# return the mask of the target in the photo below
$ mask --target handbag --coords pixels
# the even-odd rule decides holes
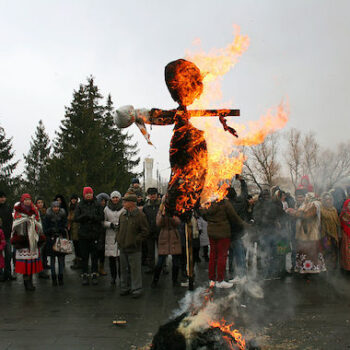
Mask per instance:
[[[67,238],[57,237],[54,244],[52,248],[55,252],[63,254],[71,254],[73,251],[73,242]]]

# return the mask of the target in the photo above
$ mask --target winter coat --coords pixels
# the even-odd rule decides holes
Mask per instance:
[[[39,235],[39,239],[36,245],[39,247],[45,243],[46,239],[43,233],[42,229],[42,225],[37,209],[32,205],[29,209],[24,207],[19,203],[14,206],[14,216],[13,227],[11,235],[11,244],[17,249],[16,257],[19,250],[23,250],[27,251],[30,245],[28,237],[28,234],[30,226],[29,222],[25,222],[19,223],[22,219],[34,218],[35,222],[35,229],[38,235]],[[33,253],[34,257],[38,253]]]
[[[6,246],[6,242],[4,233],[2,229],[0,229],[0,269],[3,269],[5,266],[4,256],[3,252]]]
[[[52,248],[57,238],[61,236],[62,237],[67,238],[67,229],[66,231],[67,223],[67,219],[66,215],[65,210],[61,208],[57,214],[50,208],[49,208],[46,213],[44,221],[44,232],[47,238],[46,246],[47,250],[47,254],[50,255],[55,254]]]
[[[104,227],[106,228],[105,251],[105,256],[114,257],[118,256],[119,255],[117,242],[115,241],[116,231],[110,227],[112,222],[116,227],[119,223],[119,218],[121,214],[121,213],[126,210],[121,206],[118,211],[118,208],[117,210],[113,210],[107,205],[104,210],[104,216],[105,218],[104,223]]]
[[[76,206],[79,204],[75,204],[77,205],[73,208],[72,206],[69,207],[68,218],[67,216],[68,227],[70,238],[74,241],[78,241],[79,237],[78,236],[79,229],[79,225],[76,221],[75,223],[75,212]]]
[[[208,209],[201,209],[200,212],[201,216],[208,222],[208,237],[214,239],[231,238],[231,226],[236,228],[238,230],[243,229],[244,225],[242,219],[238,216],[233,207],[227,199],[218,202],[214,202]]]
[[[143,211],[146,216],[150,229],[150,237],[157,239],[159,235],[160,231],[159,225],[158,227],[157,224],[157,214],[161,203],[158,199],[154,201],[147,201],[145,205],[143,207]]]
[[[260,230],[269,231],[273,231],[277,228],[277,224],[280,218],[280,217],[284,215],[283,208],[279,204],[274,201],[270,199],[264,200],[266,199],[259,199],[259,201],[255,204],[253,212],[253,218],[256,225]]]
[[[174,216],[174,217],[165,216],[158,212],[156,219],[157,226],[160,227],[160,231],[158,241],[158,255],[180,255],[182,250],[181,245],[181,241],[180,234],[178,229],[181,222],[179,218]]]
[[[2,221],[2,227],[5,237],[6,240],[10,239],[11,235],[13,219],[12,215],[12,211],[9,206],[5,203],[4,204],[0,204],[0,217]]]
[[[104,215],[103,208],[97,203],[96,199],[91,200],[87,200],[83,199],[83,200],[79,202],[75,211],[75,221],[79,223],[80,225],[78,233],[79,240],[83,239],[92,240],[98,240],[101,230],[102,223],[104,220]]]
[[[145,214],[136,207],[134,210],[130,212],[126,210],[122,212],[119,218],[119,225],[117,228],[116,237],[120,250],[126,253],[130,253],[141,252],[142,241],[148,238],[149,232],[149,226]]]
[[[200,233],[200,247],[207,246],[210,244],[209,240],[207,227],[208,225],[206,221],[201,217],[199,217],[198,220],[198,226]]]

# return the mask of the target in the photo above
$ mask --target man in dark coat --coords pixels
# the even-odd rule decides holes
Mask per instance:
[[[78,205],[75,212],[75,221],[80,223],[79,232],[78,231],[80,249],[81,249],[83,273],[82,280],[82,285],[89,285],[88,272],[88,268],[89,256],[91,256],[91,261],[92,283],[94,285],[98,284],[97,276],[98,268],[98,242],[101,229],[102,221],[104,221],[104,214],[102,206],[98,204],[93,195],[93,191],[91,187],[85,187],[83,191],[83,200]]]
[[[13,219],[12,215],[12,211],[6,202],[7,198],[5,192],[0,192],[0,217],[2,221],[2,228],[4,232],[6,242],[5,253],[5,267],[4,272],[2,276],[0,276],[0,281],[13,280],[11,269],[11,263],[12,253],[10,241]]]
[[[258,234],[258,243],[260,248],[261,268],[265,271],[262,271],[265,278],[277,277],[277,271],[281,267],[276,266],[277,260],[277,243],[279,236],[279,231],[281,228],[281,218],[284,218],[285,214],[281,205],[275,201],[271,199],[271,195],[269,190],[265,188],[260,195],[259,199],[254,208],[253,213],[254,225],[255,223]]]
[[[242,237],[244,234],[244,226],[243,228],[236,225],[231,225],[231,242],[229,250],[229,269],[230,277],[233,282],[236,282],[244,276],[246,272],[245,253],[245,249],[242,241]],[[249,206],[248,197],[248,190],[247,185],[244,179],[240,176],[236,177],[240,181],[241,187],[241,192],[239,197],[233,187],[229,187],[227,191],[227,197],[229,201],[235,210],[238,215],[243,221],[248,222],[249,220],[249,214],[248,210]],[[233,266],[235,260],[236,269],[235,278],[233,278],[234,269]]]
[[[158,190],[155,188],[148,188],[147,192],[149,199],[143,207],[143,211],[146,216],[150,229],[150,233],[146,241],[147,247],[146,263],[148,267],[147,273],[152,274],[155,266],[155,246],[157,242],[160,230],[156,223],[156,219],[159,209],[161,202],[158,198]]]

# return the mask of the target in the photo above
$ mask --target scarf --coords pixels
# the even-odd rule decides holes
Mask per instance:
[[[322,237],[326,236],[330,236],[336,240],[338,243],[338,229],[340,225],[338,216],[337,211],[334,207],[328,207],[322,206],[321,211],[321,233]]]
[[[109,200],[107,205],[110,210],[113,211],[118,211],[122,209],[123,205],[122,206],[122,201],[120,200],[115,204],[110,200]]]
[[[350,199],[349,199],[344,202],[342,210],[340,216],[340,221],[343,232],[350,238],[350,211],[348,207],[349,203],[350,203]]]

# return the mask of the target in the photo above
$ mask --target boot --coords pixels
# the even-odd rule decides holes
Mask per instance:
[[[98,272],[100,276],[106,276],[107,274],[104,269],[104,263],[100,263],[99,265],[99,269]]]
[[[98,278],[97,273],[93,273],[92,276],[92,285],[98,285]]]
[[[61,286],[65,285],[64,284],[63,280],[63,276],[64,275],[60,274],[58,276],[58,284]]]
[[[86,286],[89,285],[89,281],[88,274],[84,273],[82,276],[82,285]]]
[[[52,286],[57,286],[57,276],[56,275],[52,275],[51,277],[52,281]]]
[[[160,275],[162,269],[157,266],[156,267],[154,270],[154,274],[153,279],[151,284],[151,288],[155,288],[157,287]]]
[[[26,291],[35,291],[35,288],[32,282],[32,278],[31,278],[28,276],[24,276],[24,284]]]
[[[48,274],[47,274],[45,270],[41,271],[39,274],[39,278],[44,279],[48,279],[50,278]]]

